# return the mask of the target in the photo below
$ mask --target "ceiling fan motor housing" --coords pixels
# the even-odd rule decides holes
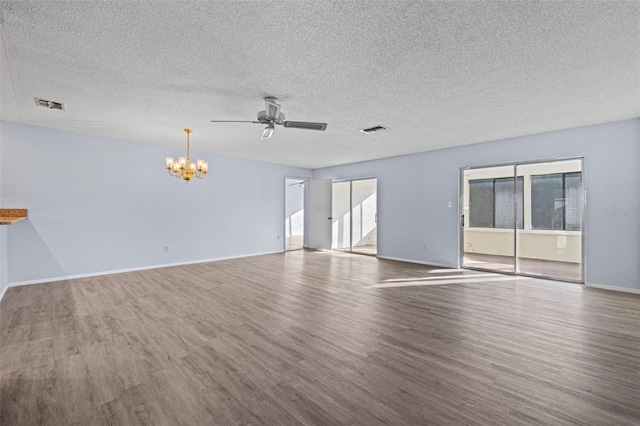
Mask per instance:
[[[285,117],[284,113],[280,112],[278,113],[278,117],[272,117],[267,114],[266,110],[265,110],[258,112],[257,120],[261,122],[266,124],[271,123],[281,124],[285,121]]]
[[[278,102],[278,99],[274,97],[265,97],[264,99],[265,101],[266,115],[272,119],[276,120],[279,119],[280,112],[281,106]]]

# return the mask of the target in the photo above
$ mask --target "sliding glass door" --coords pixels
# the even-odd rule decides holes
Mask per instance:
[[[582,159],[521,163],[504,166],[463,169],[461,174],[463,201],[461,224],[462,228],[462,263],[463,267],[534,276],[579,282],[583,282],[583,194]]]
[[[333,183],[332,220],[332,248],[357,253],[373,255],[377,255],[377,179],[359,179]]]

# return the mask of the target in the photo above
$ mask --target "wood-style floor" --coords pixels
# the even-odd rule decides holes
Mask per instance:
[[[293,250],[298,250],[303,249],[304,243],[304,236],[299,234],[297,235],[285,235],[285,249],[286,251]]]
[[[581,263],[564,262],[525,258],[518,258],[518,272],[524,274],[565,280],[582,281],[582,267]],[[514,271],[514,257],[506,256],[489,255],[477,253],[465,253],[463,263],[466,267],[486,269],[494,271],[510,273]]]
[[[11,288],[0,303],[0,425],[260,425],[380,425],[640,425],[640,296],[586,288],[580,285],[467,271],[451,271],[342,253],[296,252]]]

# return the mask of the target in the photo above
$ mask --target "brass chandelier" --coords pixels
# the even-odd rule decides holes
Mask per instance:
[[[202,180],[207,173],[208,169],[208,162],[198,158],[194,164],[190,158],[190,134],[193,130],[185,127],[184,131],[187,135],[187,146],[186,157],[179,157],[177,161],[172,157],[166,157],[166,167],[170,175],[177,178],[182,178],[188,183],[194,176]]]

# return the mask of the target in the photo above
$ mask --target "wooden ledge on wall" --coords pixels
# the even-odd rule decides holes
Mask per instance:
[[[0,209],[0,225],[9,225],[19,221],[27,219],[27,209]]]

